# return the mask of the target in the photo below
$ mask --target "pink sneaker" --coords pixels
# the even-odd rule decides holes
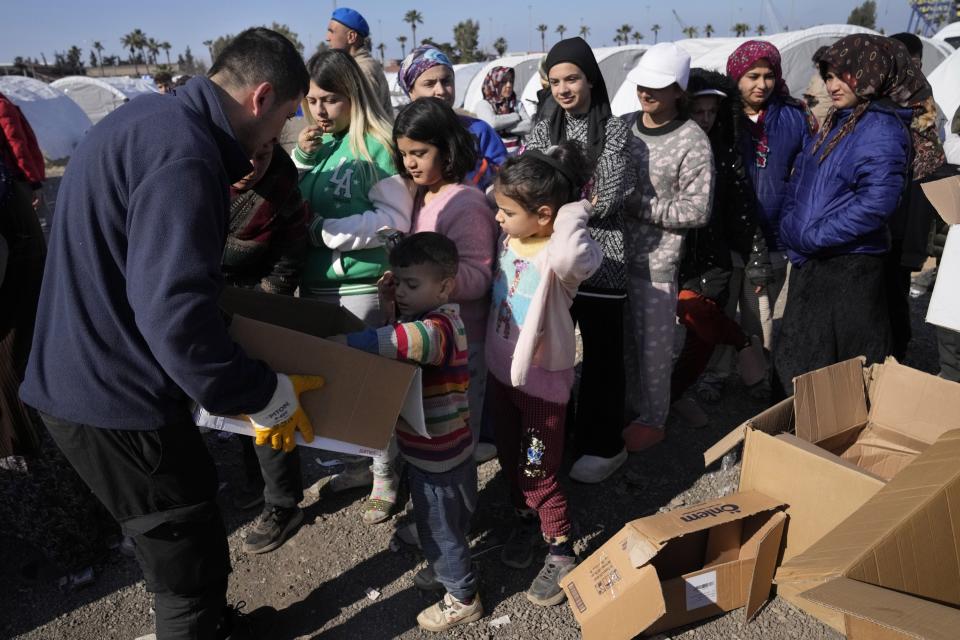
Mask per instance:
[[[630,423],[627,427],[623,429],[622,434],[625,443],[626,451],[633,453],[640,452],[650,448],[658,444],[664,440],[665,436],[664,429],[650,426],[635,421]]]

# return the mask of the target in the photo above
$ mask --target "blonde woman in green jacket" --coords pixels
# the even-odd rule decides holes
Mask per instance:
[[[387,267],[387,257],[376,231],[384,227],[406,232],[410,229],[413,204],[411,191],[394,167],[390,120],[355,61],[345,52],[331,50],[314,55],[307,64],[312,79],[303,109],[311,124],[302,131],[292,155],[299,168],[306,171],[300,182],[301,193],[313,212],[309,228],[310,244],[300,288],[301,295],[343,306],[370,326],[381,326],[383,319],[377,303],[376,283]]]

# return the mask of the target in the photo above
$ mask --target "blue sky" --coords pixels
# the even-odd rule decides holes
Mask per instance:
[[[480,44],[486,48],[500,35],[507,40],[510,50],[539,50],[540,42],[534,27],[542,22],[548,25],[547,48],[559,38],[554,28],[562,22],[568,29],[567,37],[575,35],[582,23],[591,29],[590,41],[593,46],[611,45],[616,29],[626,22],[645,35],[644,43],[653,41],[650,25],[661,24],[660,40],[682,38],[681,28],[670,9],[675,9],[684,23],[701,28],[711,22],[718,36],[725,35],[733,23],[765,24],[770,32],[776,23],[796,29],[817,24],[845,22],[850,10],[860,2],[852,0],[689,0],[672,2],[597,0],[490,0],[459,2],[447,0],[341,0],[338,6],[350,6],[364,13],[371,26],[374,43],[386,42],[388,57],[399,57],[398,35],[410,36],[409,26],[401,20],[408,9],[418,9],[425,20],[417,29],[418,40],[427,37],[452,42],[452,26],[460,20],[472,18],[480,22]],[[0,62],[10,62],[16,55],[38,57],[42,51],[51,61],[53,52],[75,44],[84,50],[84,62],[94,40],[105,44],[104,55],[123,54],[119,37],[137,27],[158,40],[171,42],[173,58],[189,44],[195,55],[208,56],[201,42],[251,26],[276,21],[290,25],[310,53],[322,39],[334,2],[327,0],[287,0],[275,3],[268,0],[171,0],[161,1],[125,0],[8,0],[0,28]],[[889,33],[905,29],[909,16],[908,0],[878,0],[878,24]]]

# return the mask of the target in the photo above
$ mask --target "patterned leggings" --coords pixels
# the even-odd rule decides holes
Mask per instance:
[[[628,295],[630,307],[633,343],[633,349],[626,349],[626,359],[628,363],[627,394],[630,411],[635,421],[651,427],[662,428],[666,423],[670,406],[670,386],[674,357],[674,342],[677,336],[677,286],[675,282],[653,282],[641,277],[631,277]]]
[[[552,403],[530,395],[502,383],[489,373],[486,388],[486,410],[493,421],[500,465],[509,482],[512,504],[517,509],[531,508],[538,514],[544,539],[552,545],[568,541],[570,530],[566,496],[558,480],[558,473],[563,456],[566,404]]]

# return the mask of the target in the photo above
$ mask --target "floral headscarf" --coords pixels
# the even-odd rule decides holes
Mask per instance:
[[[765,59],[769,64],[775,76],[774,94],[789,96],[789,90],[783,78],[781,55],[777,47],[768,42],[756,40],[750,40],[739,46],[728,58],[726,68],[727,74],[735,83],[760,60]]]
[[[502,88],[507,82],[514,83],[515,73],[514,68],[498,66],[494,68],[487,74],[482,86],[482,93],[484,100],[490,103],[497,115],[513,113],[516,109],[516,94],[513,90],[508,98],[502,96]]]
[[[422,73],[435,66],[442,65],[453,69],[453,65],[449,58],[439,49],[431,45],[423,45],[412,50],[401,64],[398,73],[398,83],[408,97],[417,79]]]
[[[824,148],[820,158],[821,163],[845,136],[852,132],[857,122],[869,107],[871,101],[884,98],[903,108],[911,109],[914,115],[910,129],[914,149],[913,168],[913,180],[920,180],[928,176],[945,162],[945,156],[936,131],[936,110],[930,85],[901,42],[883,36],[867,34],[855,34],[841,39],[826,51],[820,59],[821,74],[825,76],[828,69],[847,84],[861,100],[833,137],[827,142],[837,116],[835,108],[829,112],[812,151]]]

